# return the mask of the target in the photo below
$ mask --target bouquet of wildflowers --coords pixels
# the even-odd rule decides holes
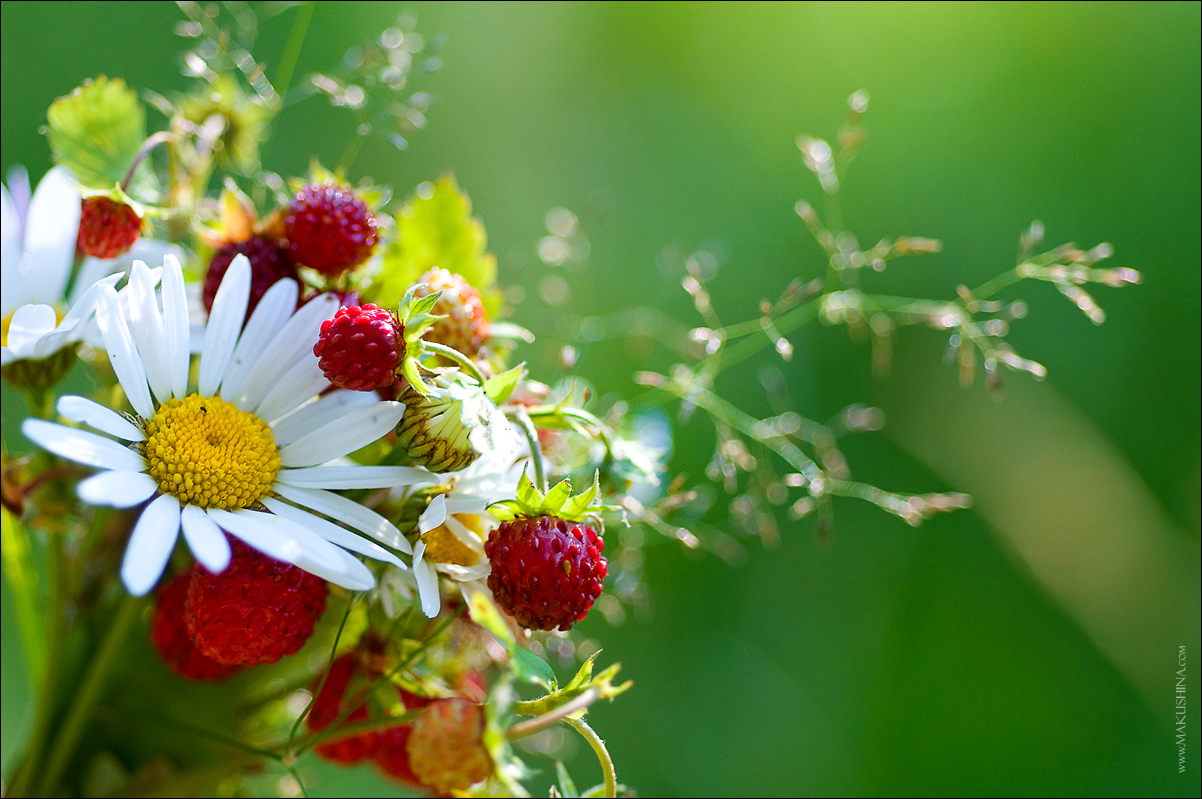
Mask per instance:
[[[608,616],[644,599],[636,557],[606,557],[606,525],[639,526],[736,561],[742,535],[777,541],[779,514],[794,521],[814,513],[820,540],[830,535],[833,497],[864,499],[911,523],[970,504],[965,494],[899,494],[853,480],[837,439],[882,425],[880,411],[855,404],[824,425],[791,408],[775,366],[760,373],[778,414],[756,419],[716,389],[720,372],[766,349],[788,363],[794,331],[815,319],[872,340],[874,368],[887,370],[893,329],[920,324],[948,334],[948,355],[969,384],[979,363],[995,390],[1003,367],[1043,378],[1044,367],[1017,354],[1004,337],[1027,307],[994,295],[1024,278],[1051,282],[1096,323],[1104,316],[1083,285],[1138,283],[1134,270],[1095,268],[1110,248],[1064,246],[1040,254],[1041,225],[1023,235],[1019,265],[984,285],[943,301],[872,294],[864,284],[894,258],[939,250],[936,240],[904,236],[864,248],[839,220],[840,172],[863,144],[864,92],[853,94],[837,148],[805,136],[797,144],[827,199],[825,218],[803,201],[795,209],[828,260],[825,278],[791,283],[751,319],[723,324],[707,291],[709,253],[683,258],[682,281],[703,323],[693,328],[665,321],[662,339],[683,357],[669,372],[631,376],[686,417],[700,410],[713,421],[716,446],[705,478],[731,495],[716,518],[682,476],[660,487],[668,445],[617,402],[600,404],[572,378],[547,386],[521,359],[533,336],[514,319],[480,220],[452,176],[434,177],[403,193],[348,174],[360,141],[380,134],[400,148],[425,124],[430,98],[411,84],[439,61],[407,17],[346,57],[338,70],[288,85],[297,54],[291,44],[273,86],[250,51],[254,19],[184,2],[180,33],[196,41],[183,60],[195,90],[171,99],[98,76],[50,105],[45,135],[57,165],[34,183],[19,167],[10,171],[3,198],[3,379],[26,396],[22,444],[6,441],[3,457],[3,553],[27,663],[37,687],[36,715],[7,795],[301,794],[313,760],[371,768],[409,790],[458,795],[527,795],[537,737],[563,725],[583,737],[601,762],[602,783],[580,790],[560,762],[552,795],[614,796],[621,790],[604,742],[585,720],[591,704],[626,692],[616,664],[596,668],[598,646],[572,629],[596,607]],[[355,116],[359,126],[338,169],[313,161],[306,175],[284,176],[263,169],[283,97],[323,96]],[[538,253],[549,264],[583,257],[588,245],[570,212],[552,212]],[[610,328],[662,317],[643,311],[567,322],[570,337],[597,341]],[[298,47],[313,9],[295,10]],[[621,553],[637,550],[642,535],[621,539]],[[547,660],[573,666],[562,683]],[[151,131],[147,103],[165,120]]]

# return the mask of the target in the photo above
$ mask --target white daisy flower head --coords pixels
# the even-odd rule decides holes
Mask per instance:
[[[80,482],[77,493],[85,503],[129,508],[150,500],[134,525],[121,568],[122,581],[133,595],[147,594],[160,578],[181,531],[195,558],[211,572],[225,571],[231,556],[224,530],[271,558],[285,561],[353,591],[372,588],[374,576],[352,552],[405,568],[395,552],[410,553],[412,548],[393,523],[333,490],[394,487],[428,480],[424,470],[391,466],[325,465],[375,441],[399,423],[405,406],[354,392],[338,392],[313,400],[328,385],[311,350],[321,324],[339,308],[337,298],[324,294],[296,310],[298,286],[290,279],[271,287],[243,328],[251,280],[250,264],[242,255],[234,260],[218,291],[205,332],[197,386],[189,391],[189,328],[182,270],[178,261],[169,256],[161,272],[162,292],[156,292],[154,272],[138,261],[130,271],[128,318],[112,285],[100,288],[96,314],[110,362],[135,414],[128,417],[80,396],[63,396],[58,403],[58,413],[101,434],[30,418],[21,427],[26,436],[52,453],[104,471]],[[337,519],[359,533],[341,527],[323,516]]]
[[[441,607],[438,578],[439,572],[458,582],[471,582],[487,577],[491,569],[483,548],[489,534],[500,522],[486,510],[491,503],[514,497],[524,464],[511,458],[482,458],[459,473],[439,476],[444,482],[433,490],[436,494],[418,519],[417,529],[419,536],[413,552],[413,573],[424,614],[431,618],[437,616]]]

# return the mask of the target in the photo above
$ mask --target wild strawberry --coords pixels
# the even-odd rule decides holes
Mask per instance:
[[[488,320],[485,308],[479,291],[459,275],[442,268],[434,268],[418,279],[424,286],[417,289],[414,296],[420,298],[437,292],[441,293],[431,312],[443,316],[433,324],[429,332],[424,335],[426,339],[451,347],[470,357],[474,357],[487,337]]]
[[[335,276],[366,261],[378,242],[378,223],[363,200],[356,196],[350,188],[330,181],[308,185],[296,194],[289,208],[284,227],[292,260],[330,276]]]
[[[245,665],[272,663],[299,650],[312,634],[315,623],[325,608],[328,588],[323,580],[297,567],[270,558],[231,537],[232,560],[224,572],[214,575],[201,566],[194,568],[183,613],[186,629],[200,652],[219,663]]]
[[[324,729],[344,712],[347,690],[358,670],[356,653],[348,653],[335,660],[306,720],[307,728],[314,733]],[[380,744],[380,735],[377,731],[363,734],[315,746],[316,753],[324,759],[345,764],[355,763],[372,756]],[[369,715],[367,704],[363,703],[353,710],[341,726],[368,719]]]
[[[543,496],[523,474],[515,500],[494,504],[488,510],[503,522],[490,533],[484,549],[492,568],[488,584],[498,604],[526,628],[547,630],[558,628],[565,631],[585,617],[602,590],[602,582],[607,573],[607,561],[601,554],[605,543],[593,527],[584,523],[584,517],[599,510],[591,505],[599,490],[596,480],[589,490],[576,497],[570,497],[570,485],[565,481]]]
[[[467,789],[472,785],[489,777],[494,772],[494,763],[483,741],[485,718],[483,706],[466,699],[452,698],[438,700],[430,704],[414,722],[406,744],[410,768],[420,783],[442,792]]]
[[[143,220],[136,210],[128,204],[117,201],[104,194],[83,199],[77,243],[77,251],[83,255],[106,259],[114,258],[128,252],[141,234]]]
[[[226,244],[216,252],[210,261],[203,286],[202,299],[206,312],[210,312],[218,289],[234,257],[241,254],[248,258],[251,268],[251,285],[246,317],[250,316],[267,290],[281,279],[290,278],[297,279],[297,272],[287,259],[286,251],[275,241],[260,236],[256,236],[243,241]]]
[[[387,727],[379,733],[379,744],[372,758],[375,763],[385,774],[410,784],[421,785],[421,781],[412,769],[407,745],[412,733],[412,723]],[[430,705],[433,700],[400,690],[400,695],[407,713]]]
[[[396,379],[396,373],[405,349],[401,338],[399,325],[393,314],[372,304],[340,308],[333,318],[322,323],[318,342],[314,345],[313,353],[320,358],[319,365],[328,380],[339,387],[360,391],[370,391],[391,385]]]
[[[194,681],[221,680],[237,672],[239,667],[216,662],[199,651],[189,636],[184,623],[184,608],[191,576],[191,570],[177,576],[160,591],[151,626],[151,640],[156,650],[172,671],[179,675]]]

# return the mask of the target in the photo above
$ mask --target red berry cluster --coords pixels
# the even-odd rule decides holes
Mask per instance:
[[[602,582],[607,573],[607,561],[601,554],[605,543],[592,527],[580,522],[570,522],[554,516],[541,515],[529,518],[521,517],[502,523],[491,532],[484,549],[492,565],[488,585],[499,605],[526,628],[548,630],[557,628],[565,631],[585,617],[602,590]]]
[[[105,196],[95,196],[83,200],[76,248],[82,255],[105,259],[115,258],[127,252],[140,237],[143,221],[133,207]]]
[[[201,652],[188,634],[184,620],[184,608],[192,575],[190,570],[178,575],[161,590],[151,625],[151,640],[159,655],[176,674],[195,681],[206,681],[223,679],[238,671],[238,666],[218,663]]]
[[[284,223],[285,233],[293,262],[307,266],[329,276],[337,275],[366,261],[379,241],[379,224],[364,202],[348,188],[328,181],[307,186],[295,195]]]
[[[313,350],[327,379],[336,386],[357,391],[370,391],[389,386],[396,380],[396,371],[404,352],[400,325],[392,313],[370,304],[340,308],[333,318],[322,323],[319,338]]]

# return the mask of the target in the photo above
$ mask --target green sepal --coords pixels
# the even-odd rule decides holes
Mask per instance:
[[[590,508],[600,492],[599,479],[599,474],[595,471],[593,484],[585,491],[577,496],[566,499],[562,507],[561,516],[566,519],[581,518],[588,514]]]
[[[402,372],[413,388],[416,391],[424,396],[430,395],[434,390],[421,378],[420,370],[416,359],[407,356],[402,363]]]
[[[579,495],[572,496],[570,479],[566,478],[554,486],[544,495],[534,485],[524,471],[518,483],[515,499],[497,502],[487,507],[487,511],[501,521],[509,521],[519,517],[552,516],[575,522],[581,521],[602,511],[619,509],[614,506],[597,505],[593,504],[599,494],[599,473],[595,472],[592,485]]]
[[[629,689],[633,684],[630,680],[618,685],[612,684],[620,669],[620,664],[615,663],[594,676],[593,669],[595,658],[600,654],[600,650],[587,659],[569,683],[561,688],[551,689],[547,695],[539,699],[515,703],[513,710],[514,714],[537,716],[553,711],[591,689],[596,689],[599,699],[613,698]]]
[[[434,307],[441,295],[441,291],[437,291],[421,298],[412,304],[411,310],[411,314],[415,317],[422,314],[428,314]]]
[[[543,494],[534,484],[524,469],[517,488],[516,497],[517,501],[523,510],[534,513],[541,507],[543,499]]]
[[[500,405],[511,395],[517,384],[527,373],[525,361],[516,366],[487,380],[483,387],[486,394],[495,404]]]

